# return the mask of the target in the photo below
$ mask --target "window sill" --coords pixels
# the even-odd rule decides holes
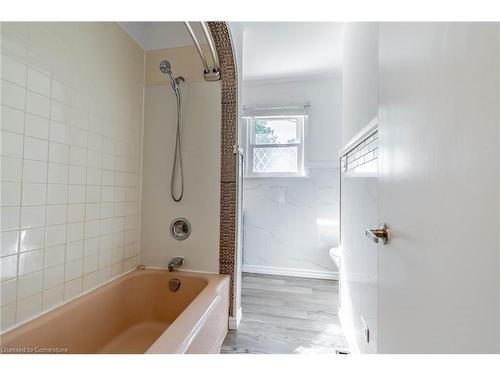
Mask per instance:
[[[313,178],[309,175],[301,176],[274,176],[270,175],[272,176],[244,176],[243,179],[246,180],[307,180]]]

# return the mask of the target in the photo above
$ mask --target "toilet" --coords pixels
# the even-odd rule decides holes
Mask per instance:
[[[339,246],[335,247],[330,248],[329,253],[329,254],[337,268],[340,270],[340,265],[341,251],[341,247]]]

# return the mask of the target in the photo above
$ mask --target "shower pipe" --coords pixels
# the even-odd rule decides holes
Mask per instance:
[[[181,102],[181,96],[180,83],[186,80],[181,76],[176,77],[173,73],[171,64],[166,60],[162,60],[159,67],[161,72],[169,77],[172,89],[174,92],[176,97],[177,111],[177,115],[176,132],[174,156],[171,179],[171,197],[176,202],[181,202],[184,192],[184,183],[181,146],[181,115],[182,111]],[[180,191],[178,195],[175,194],[175,185],[177,173],[178,170],[180,181]]]
[[[199,42],[195,34],[193,29],[188,21],[185,21],[184,23],[193,41],[204,66],[204,76],[205,80],[210,81],[216,81],[220,80],[220,68],[219,61],[214,42],[211,35],[206,22],[200,22],[204,35],[207,41],[213,64],[212,68],[209,67],[207,60]]]

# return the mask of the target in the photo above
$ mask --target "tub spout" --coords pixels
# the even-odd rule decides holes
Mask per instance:
[[[182,257],[174,257],[168,264],[168,268],[169,272],[171,272],[182,265],[184,261],[184,258]]]

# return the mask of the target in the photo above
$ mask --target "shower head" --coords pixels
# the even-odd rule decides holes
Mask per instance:
[[[165,74],[170,74],[171,72],[171,64],[166,60],[162,60],[159,67],[161,72]]]
[[[172,89],[177,93],[179,90],[179,83],[180,81],[184,81],[184,78],[180,76],[179,77],[175,77],[172,71],[171,64],[166,60],[162,60],[159,67],[161,72],[164,74],[169,76]]]

